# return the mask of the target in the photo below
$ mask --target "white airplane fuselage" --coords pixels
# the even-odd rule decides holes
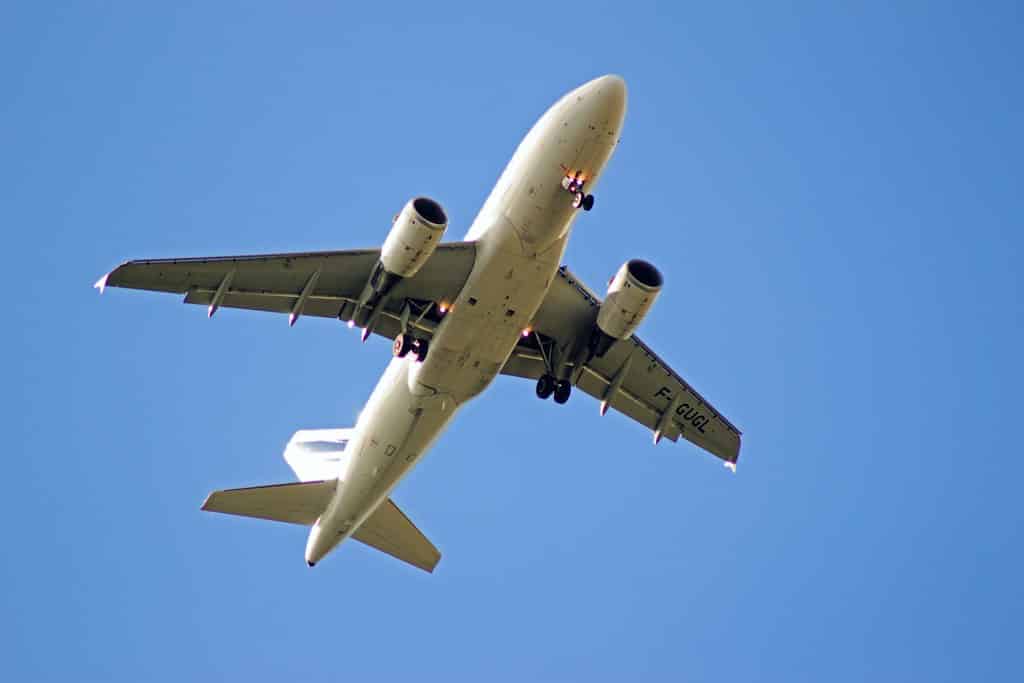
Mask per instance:
[[[626,107],[625,83],[616,76],[602,76],[569,93],[547,111],[524,138],[469,230],[466,239],[476,242],[476,256],[471,275],[435,332],[424,362],[415,361],[414,354],[391,360],[355,424],[332,501],[311,529],[304,558],[312,566],[348,537],[372,514],[439,436],[462,404],[482,392],[497,376],[539,308],[559,267],[577,211],[561,182],[567,173],[580,173],[588,192],[593,189],[619,138]]]

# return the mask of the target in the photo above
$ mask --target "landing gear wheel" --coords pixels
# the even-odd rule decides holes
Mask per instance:
[[[578,191],[574,193],[573,198],[572,204],[574,208],[580,208],[585,202],[586,196],[581,192]]]
[[[571,383],[567,380],[560,380],[556,382],[554,390],[554,401],[559,404],[564,404],[568,401],[571,394]]]
[[[409,334],[400,334],[395,337],[393,345],[393,356],[400,358],[404,358],[413,348],[414,344],[414,340]]]
[[[588,193],[583,199],[581,205],[585,211],[589,211],[593,208],[594,204],[594,196]]]
[[[556,389],[556,381],[552,376],[545,374],[538,379],[536,387],[536,395],[543,400],[549,398]]]
[[[417,361],[422,362],[426,359],[429,347],[427,340],[416,340],[415,350],[416,356]]]

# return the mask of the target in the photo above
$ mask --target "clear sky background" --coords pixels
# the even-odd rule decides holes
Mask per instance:
[[[0,207],[6,285],[1,409],[6,458],[0,572],[0,677],[4,680],[601,680],[784,681],[1021,680],[1022,570],[1021,453],[1022,311],[1022,17],[1019,3],[713,3],[713,8],[667,3],[208,3],[8,3],[0,8]],[[469,407],[394,494],[397,501],[445,554],[434,576],[350,542],[312,571],[302,562],[306,532],[298,527],[201,513],[198,506],[211,489],[292,480],[280,451],[297,428],[350,426],[390,357],[389,343],[378,337],[364,344],[340,323],[224,310],[214,320],[170,295],[90,289],[98,277],[126,259],[367,247],[380,244],[401,204],[419,192],[438,198],[451,216],[450,239],[460,239],[521,137],[551,103],[578,84],[610,71],[627,79],[630,102],[621,143],[597,191],[597,209],[578,220],[566,263],[598,290],[625,258],[649,258],[663,270],[667,286],[640,334],[745,432],[738,474],[686,443],[652,445],[650,432],[578,394],[565,407],[536,400],[531,382],[503,377]]]

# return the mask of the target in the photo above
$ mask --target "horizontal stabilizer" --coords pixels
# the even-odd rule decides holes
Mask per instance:
[[[321,481],[299,482],[216,491],[210,494],[202,506],[203,510],[310,526],[314,524],[329,504],[337,486],[337,479]],[[354,539],[428,572],[432,572],[440,560],[440,552],[389,498],[382,502],[371,515],[353,534]]]
[[[393,502],[390,497],[378,506],[374,512],[353,534],[354,539],[428,572],[432,572],[440,560],[441,554],[437,549]]]
[[[215,491],[208,496],[201,509],[205,511],[211,511],[304,525],[313,525],[326,508],[334,493],[338,481],[333,479],[325,481],[301,482]]]

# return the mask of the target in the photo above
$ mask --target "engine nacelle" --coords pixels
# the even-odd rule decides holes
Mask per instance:
[[[398,215],[382,247],[380,260],[384,270],[393,275],[403,278],[414,276],[434,252],[443,235],[448,223],[446,214],[440,204],[426,197],[418,197],[409,201]]]
[[[656,300],[663,283],[662,275],[654,266],[644,260],[634,259],[623,264],[609,284],[607,295],[598,312],[596,333],[592,344],[597,356],[603,355],[615,340],[625,339],[632,335]]]

